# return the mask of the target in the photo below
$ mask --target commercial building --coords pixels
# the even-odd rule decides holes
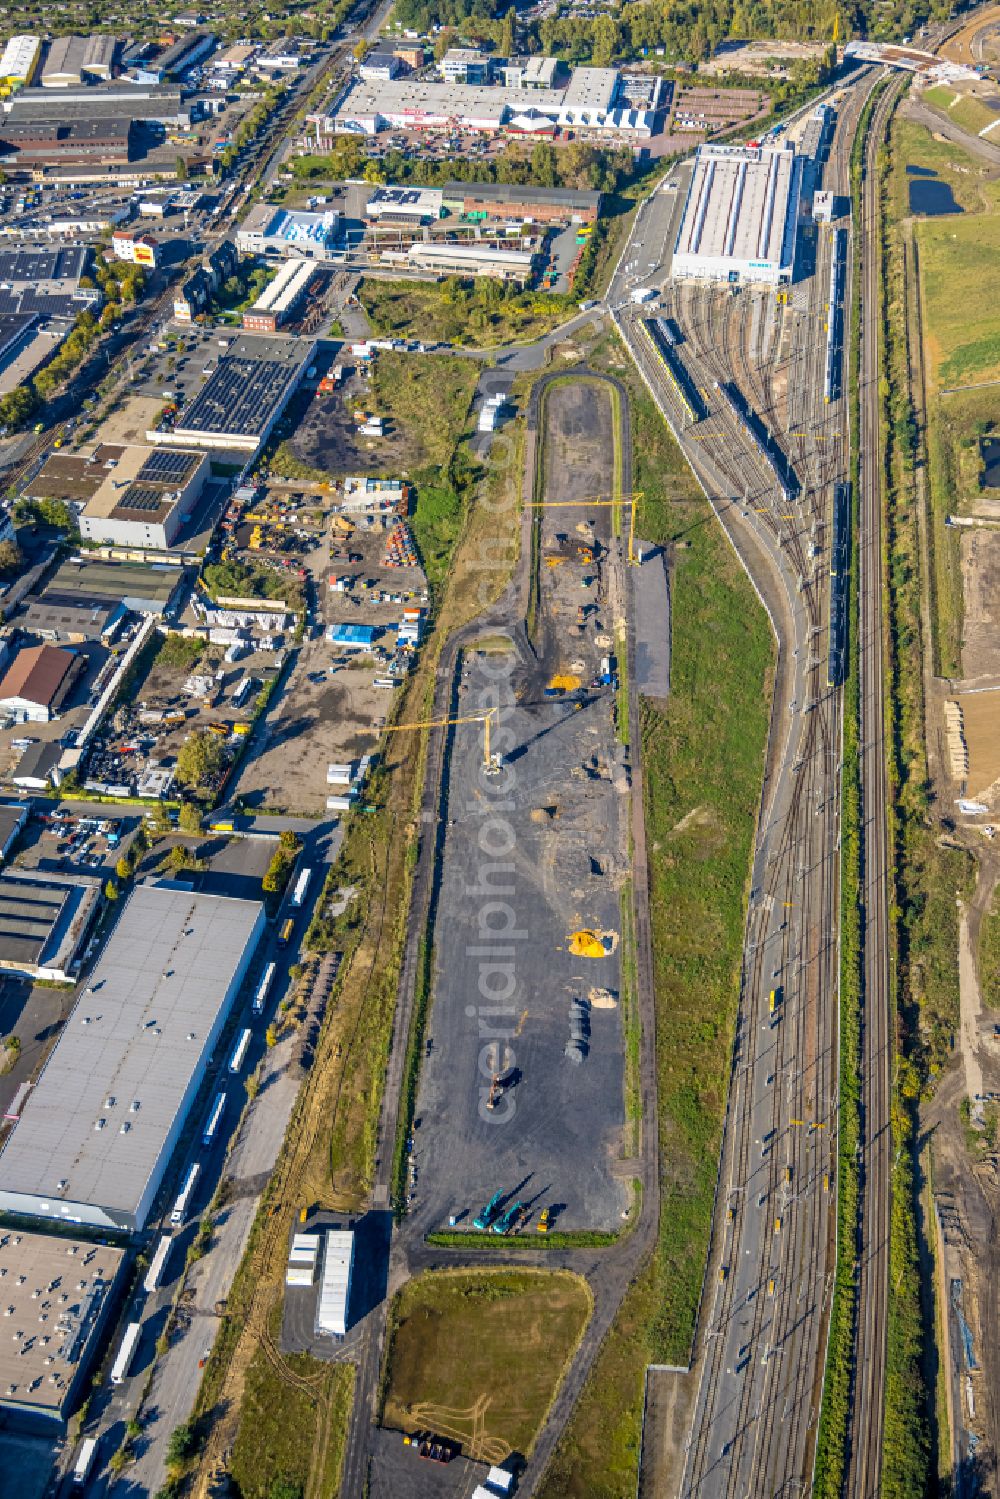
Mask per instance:
[[[286,258],[302,258],[321,261],[332,260],[338,239],[339,213],[332,209],[321,214],[281,208],[272,204],[261,203],[254,206],[237,232],[236,245],[241,254],[277,255]]]
[[[167,551],[198,504],[211,471],[207,454],[170,447],[157,448],[137,444],[124,447],[87,501],[78,518],[82,538],[108,545]]]
[[[316,1332],[342,1339],[346,1334],[349,1318],[349,1305],[354,1253],[354,1235],[352,1231],[331,1229],[325,1232],[320,1288],[317,1300]]]
[[[398,55],[392,52],[376,50],[368,53],[359,65],[360,76],[364,79],[388,81],[394,78],[404,71],[404,63]]]
[[[114,36],[97,34],[89,36],[65,36],[57,38],[49,43],[46,57],[41,70],[40,81],[43,88],[67,88],[98,79],[109,81],[113,75],[117,40]]]
[[[382,257],[383,261],[400,265],[417,272],[468,277],[482,276],[524,285],[531,277],[535,260],[534,252],[527,250],[509,250],[486,244],[419,241],[404,251],[386,251]]]
[[[373,135],[389,129],[458,129],[494,134],[504,129],[525,134],[537,128],[610,132],[636,137],[651,135],[654,116],[648,111],[616,108],[619,75],[614,68],[579,67],[574,70],[565,86],[525,88],[445,81],[398,79],[387,81],[358,79],[344,93],[330,121],[317,120],[317,136],[342,131]]]
[[[7,42],[0,57],[0,82],[19,84],[30,84],[36,73],[41,50],[40,37],[24,34],[12,36]]]
[[[117,259],[150,268],[155,268],[158,261],[159,243],[148,234],[119,229],[112,234],[111,247]]]
[[[32,647],[22,647],[0,681],[0,710],[12,714],[17,722],[47,722],[58,716],[61,707],[84,667],[83,660],[71,652],[48,645]]]
[[[273,430],[315,353],[315,340],[242,334],[231,345],[189,407],[178,418],[173,430],[148,430],[146,440],[161,445],[236,450],[256,455]]]
[[[699,147],[674,250],[671,272],[675,278],[776,285],[789,282],[793,275],[802,168],[801,159],[790,149],[715,145]]]
[[[258,332],[272,333],[293,314],[316,274],[316,265],[311,261],[290,260],[285,262],[274,279],[264,290],[257,302],[242,315],[243,328]]]
[[[555,87],[563,64],[558,59],[536,55],[531,57],[511,60],[502,69],[506,85],[511,88],[530,89],[550,89]]]
[[[495,183],[449,182],[442,189],[444,209],[472,221],[495,219],[514,219],[547,224],[554,223],[595,224],[600,214],[601,194],[595,191]]]
[[[408,43],[404,44],[396,44],[393,50],[394,55],[398,58],[410,69],[419,69],[423,67],[426,59],[426,51],[424,45],[420,43]]]
[[[491,81],[493,68],[492,58],[487,54],[475,48],[451,47],[445,53],[438,66],[441,74],[445,81],[452,84],[473,85],[487,84]]]
[[[82,876],[58,875],[9,869],[0,873],[0,968],[36,979],[60,982],[73,981],[79,967],[79,960],[100,909],[100,881]]]
[[[132,891],[86,989],[81,994],[0,1157],[0,1211],[138,1232],[144,1226],[264,927],[264,909],[259,903],[201,894],[168,886],[139,885]]]
[[[256,68],[266,73],[295,71],[302,66],[307,45],[289,38],[273,40],[258,56],[255,63]]]
[[[176,565],[114,560],[89,556],[77,556],[63,561],[39,597],[49,605],[65,604],[77,608],[122,606],[134,612],[162,616],[169,612],[185,576],[183,567]]]
[[[27,791],[46,791],[50,785],[57,784],[60,774],[58,767],[64,752],[61,745],[56,741],[36,743],[27,747],[21,756],[10,778],[13,785]]]
[[[126,1252],[109,1244],[9,1230],[0,1231],[0,1279],[3,1289],[5,1335],[0,1341],[0,1406],[8,1420],[27,1427],[50,1426],[70,1415],[116,1302],[118,1283],[126,1262]]]
[[[443,191],[439,188],[415,188],[392,186],[382,186],[377,188],[367,202],[365,212],[369,221],[418,226],[433,222],[441,217],[443,212]]]

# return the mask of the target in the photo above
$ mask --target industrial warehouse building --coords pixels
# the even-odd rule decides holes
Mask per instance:
[[[803,161],[790,149],[709,145],[698,150],[673,254],[672,275],[677,279],[692,278],[737,284],[756,283],[776,285],[792,281]]]
[[[536,255],[530,250],[509,250],[486,244],[427,241],[418,241],[403,251],[386,251],[382,257],[384,263],[401,265],[413,271],[461,277],[482,276],[523,285],[531,278]]]
[[[312,261],[289,260],[283,264],[275,278],[268,284],[255,304],[243,314],[242,321],[245,328],[254,331],[268,333],[276,331],[280,324],[292,316],[316,275],[316,267]]]
[[[213,1052],[251,962],[266,919],[260,903],[199,894],[167,885],[139,885],[132,891],[86,989],[81,994],[0,1157],[0,1211],[104,1228],[139,1231],[145,1224]]]
[[[43,88],[66,88],[79,85],[89,80],[110,80],[113,73],[117,42],[114,36],[96,34],[88,37],[71,35],[56,38],[49,43],[46,57],[41,70],[40,82]]]
[[[0,681],[0,709],[13,716],[16,722],[47,722],[57,716],[74,684],[85,668],[85,661],[73,653],[50,645],[21,647]]]
[[[444,185],[442,192],[444,210],[474,221],[494,218],[513,219],[541,223],[596,223],[599,216],[601,197],[600,192],[556,187],[546,188],[530,185],[471,182],[451,182]]]
[[[147,440],[158,445],[205,447],[257,454],[273,430],[316,351],[315,340],[242,334],[231,345],[189,407],[179,416],[173,429],[158,429],[146,432]]]
[[[332,259],[338,238],[339,213],[331,210],[321,214],[296,210],[288,210],[272,204],[260,203],[252,208],[237,233],[236,244],[241,254],[256,254],[325,261]]]
[[[121,561],[92,556],[75,556],[62,562],[38,597],[47,605],[57,606],[63,604],[76,609],[124,608],[137,613],[163,615],[169,611],[184,577],[184,568],[161,563],[151,564],[139,561]]]
[[[79,957],[100,909],[100,882],[89,877],[14,869],[0,872],[0,969],[52,982],[72,981],[77,971]]]
[[[210,461],[205,453],[164,447],[157,448],[136,444],[123,447],[112,465],[105,465],[101,480],[79,514],[80,535],[89,541],[125,547],[142,547],[166,552],[200,501],[210,470]]]
[[[117,1300],[117,1285],[126,1261],[126,1251],[110,1245],[7,1229],[0,1232],[0,1276],[2,1280],[6,1335],[0,1341],[0,1410],[25,1427],[50,1425],[69,1414]]]

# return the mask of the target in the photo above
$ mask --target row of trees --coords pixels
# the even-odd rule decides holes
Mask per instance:
[[[321,180],[331,181],[364,176],[368,181],[418,184],[422,186],[441,186],[449,181],[488,181],[516,185],[533,185],[613,192],[622,187],[634,173],[634,160],[628,148],[612,149],[577,139],[558,149],[546,140],[536,143],[529,154],[515,144],[494,160],[456,158],[443,161],[404,157],[400,151],[390,150],[380,162],[369,161],[363,142],[353,135],[337,136],[329,155],[308,155],[294,159],[291,169],[298,181]]]

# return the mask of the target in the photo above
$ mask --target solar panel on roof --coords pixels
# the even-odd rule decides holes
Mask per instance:
[[[183,478],[196,460],[191,454],[173,449],[159,449],[151,452],[144,461],[137,476],[139,482],[167,482]]]
[[[141,512],[156,512],[166,503],[163,491],[160,487],[132,483],[124,492],[115,508],[119,510],[129,510]]]

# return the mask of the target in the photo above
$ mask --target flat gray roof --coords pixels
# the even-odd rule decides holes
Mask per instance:
[[[0,1191],[94,1205],[126,1215],[135,1214],[158,1164],[191,1082],[204,1063],[206,1046],[263,912],[259,903],[141,884],[131,892],[105,950],[78,999],[0,1158]]]
[[[675,254],[746,261],[781,262],[795,160],[793,151],[705,145],[699,149],[676,246]]]
[[[0,1235],[0,1266],[5,1314],[4,1337],[0,1339],[0,1403],[55,1416],[60,1413],[87,1354],[90,1341],[99,1324],[126,1254],[123,1249],[84,1241],[15,1230],[1,1230]]]
[[[0,855],[26,818],[28,809],[22,804],[0,803]]]
[[[52,874],[42,871],[28,871],[12,868],[0,872],[0,962],[8,966],[47,967],[65,971],[94,915],[99,896],[99,881],[85,876]]]
[[[121,603],[129,598],[142,598],[158,601],[166,607],[183,576],[183,568],[179,566],[121,562],[96,558],[70,558],[63,562],[49,580],[41,596],[44,603],[50,599],[73,600],[80,606]]]

